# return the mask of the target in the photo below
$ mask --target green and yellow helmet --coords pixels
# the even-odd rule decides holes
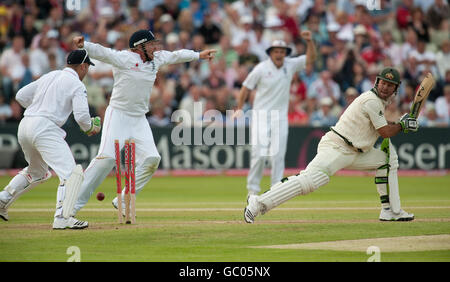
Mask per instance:
[[[376,76],[375,87],[376,89],[378,85],[378,83],[380,79],[394,84],[397,86],[395,90],[395,93],[401,83],[400,77],[400,73],[394,68],[390,67],[386,67]]]

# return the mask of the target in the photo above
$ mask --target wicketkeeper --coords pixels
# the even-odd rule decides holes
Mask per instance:
[[[317,154],[305,169],[296,175],[285,178],[273,186],[265,193],[259,196],[249,196],[248,204],[244,211],[244,218],[247,223],[253,223],[255,217],[265,213],[296,196],[309,194],[329,182],[329,178],[341,169],[376,170],[375,183],[380,196],[381,204],[380,221],[409,221],[414,219],[414,215],[401,209],[397,174],[398,164],[397,154],[389,138],[401,132],[418,131],[418,121],[406,114],[396,123],[387,122],[384,116],[385,108],[395,94],[401,82],[399,73],[396,69],[389,67],[384,69],[378,74],[373,88],[357,97],[344,112],[335,126],[323,136],[318,146]],[[380,136],[384,138],[380,149],[374,148],[374,144]]]
[[[61,129],[72,112],[76,121],[84,132],[89,136],[96,134],[101,130],[101,122],[99,118],[91,118],[88,105],[86,88],[81,81],[87,73],[90,65],[94,65],[90,60],[87,50],[76,50],[69,54],[67,60],[67,67],[62,70],[50,72],[19,90],[16,96],[17,101],[25,108],[24,117],[21,121],[18,128],[18,141],[22,148],[25,158],[29,165],[17,174],[4,189],[0,194],[0,217],[6,221],[8,220],[8,207],[21,195],[39,184],[44,182],[51,177],[49,166],[53,169],[60,179],[60,185],[58,185],[56,211],[54,216],[53,229],[80,229],[88,227],[88,223],[69,216],[69,212],[73,209],[78,191],[83,179],[83,172],[81,166],[76,164],[71,151],[65,140],[66,132]]]

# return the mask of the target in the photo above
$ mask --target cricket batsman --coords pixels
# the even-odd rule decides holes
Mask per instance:
[[[248,195],[257,195],[260,191],[260,184],[266,160],[271,160],[271,181],[272,185],[278,182],[282,179],[285,165],[285,154],[287,145],[288,131],[288,112],[290,89],[292,79],[294,74],[304,69],[307,64],[312,64],[316,57],[315,45],[312,39],[312,35],[310,31],[304,31],[300,34],[307,43],[306,54],[293,58],[288,58],[292,50],[281,40],[275,40],[266,51],[270,58],[258,64],[249,74],[245,80],[239,94],[238,101],[237,110],[234,116],[237,117],[242,113],[242,108],[247,98],[252,90],[256,89],[256,94],[252,108],[251,125],[251,141],[252,145],[251,152],[250,168],[247,180],[247,185]]]
[[[418,128],[418,121],[406,114],[396,123],[386,121],[384,116],[385,108],[396,93],[401,82],[399,72],[391,67],[387,67],[378,74],[373,88],[357,97],[344,112],[335,126],[321,138],[315,158],[311,161],[305,169],[298,174],[283,179],[260,196],[253,195],[248,198],[248,204],[244,211],[244,218],[247,223],[253,223],[256,216],[265,213],[296,196],[309,194],[329,182],[329,178],[341,169],[376,170],[375,181],[381,202],[381,211],[379,217],[380,221],[409,221],[414,219],[414,215],[401,209],[397,174],[398,166],[398,159],[397,154],[389,138],[401,132],[406,133],[410,131],[416,132]],[[374,148],[374,144],[380,136],[384,138],[380,149]]]
[[[215,50],[206,50],[199,52],[184,49],[172,52],[159,49],[160,43],[150,30],[138,30],[132,34],[129,40],[129,49],[120,51],[114,50],[95,43],[85,42],[82,36],[74,37],[73,42],[79,48],[85,48],[92,58],[112,65],[113,69],[114,83],[109,105],[106,110],[102,134],[98,154],[90,163],[85,172],[85,177],[73,214],[79,211],[88,201],[94,191],[103,181],[115,165],[115,153],[114,140],[119,140],[121,150],[124,145],[124,141],[128,139],[134,139],[136,146],[136,195],[141,191],[157,169],[161,158],[156,147],[150,126],[145,115],[149,110],[150,95],[159,69],[165,65],[182,63],[202,59],[207,59],[211,60],[214,56]],[[112,202],[113,206],[117,209],[117,197]],[[122,209],[125,210],[125,202]]]
[[[17,101],[25,108],[24,117],[21,121],[18,128],[18,141],[24,153],[28,166],[19,172],[0,193],[0,217],[6,221],[8,220],[8,207],[20,196],[51,177],[49,166],[53,169],[60,179],[60,184],[57,191],[57,198],[56,211],[54,216],[53,229],[82,229],[88,227],[88,223],[69,216],[69,211],[73,209],[78,191],[83,179],[83,172],[81,166],[76,164],[71,151],[65,140],[66,132],[61,128],[65,123],[72,112],[76,121],[84,132],[89,136],[96,134],[101,131],[101,122],[99,118],[91,118],[88,107],[87,92],[82,80],[87,73],[90,65],[94,65],[90,60],[87,50],[76,50],[68,54],[67,61],[67,67],[62,70],[53,71],[43,76],[37,80],[20,89],[16,96]]]

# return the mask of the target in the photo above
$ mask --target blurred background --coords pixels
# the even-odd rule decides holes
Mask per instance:
[[[184,48],[199,51],[209,47],[219,50],[214,61],[199,61],[178,65],[167,66],[160,70],[151,94],[148,120],[152,128],[171,126],[171,114],[178,109],[193,111],[194,102],[201,102],[203,111],[217,109],[225,119],[226,110],[235,109],[237,93],[247,75],[258,62],[268,59],[265,50],[274,39],[283,39],[293,48],[292,57],[304,54],[306,47],[300,36],[301,29],[312,30],[319,59],[294,76],[290,90],[289,121],[291,127],[317,128],[333,125],[348,105],[361,93],[372,88],[377,73],[385,66],[394,66],[400,70],[402,82],[395,100],[386,110],[386,119],[396,121],[404,113],[409,111],[416,88],[426,73],[431,71],[437,82],[420,117],[420,127],[449,128],[450,121],[450,8],[447,0],[316,0],[258,0],[254,1],[198,0],[28,0],[16,1],[0,0],[0,124],[17,124],[22,117],[23,110],[14,98],[17,90],[50,71],[63,68],[67,54],[72,48],[72,37],[82,34],[87,41],[95,42],[118,50],[127,49],[129,36],[138,29],[150,29],[163,44],[163,49],[171,51]],[[91,68],[84,82],[87,88],[91,115],[103,116],[112,90],[113,78],[111,66],[94,60],[96,66]],[[247,102],[245,109],[251,109],[253,95]]]

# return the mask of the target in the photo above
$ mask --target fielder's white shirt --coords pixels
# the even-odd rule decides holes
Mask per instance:
[[[158,69],[164,65],[188,62],[199,59],[199,53],[191,50],[180,50],[172,52],[166,51],[160,51],[154,52],[154,60],[147,62],[143,62],[139,54],[126,50],[119,51],[104,47],[100,45],[85,41],[84,46],[88,52],[90,57],[112,65],[113,69],[114,83],[111,97],[109,105],[132,116],[141,116],[146,114],[149,110],[150,96],[156,77]]]
[[[379,137],[378,129],[388,124],[384,115],[385,109],[387,102],[378,97],[373,91],[366,91],[355,99],[341,116],[339,120],[333,128],[340,134],[348,139],[356,148],[360,148],[365,152],[372,148]]]
[[[83,131],[89,130],[91,126],[91,117],[89,112],[86,89],[84,85],[79,79],[78,75],[72,68],[65,68],[62,70],[53,71],[42,76],[37,80],[27,85],[19,90],[16,96],[16,100],[25,108],[24,117],[30,117],[35,116],[42,117],[46,117],[60,127],[64,125],[72,111],[75,119]]]
[[[268,110],[266,111],[277,110],[280,112],[280,117],[287,117],[289,101],[290,88],[293,75],[297,72],[305,68],[306,62],[306,55],[293,58],[285,58],[283,65],[280,69],[276,67],[270,58],[258,64],[249,74],[243,83],[245,87],[251,90],[257,88],[252,110]]]

